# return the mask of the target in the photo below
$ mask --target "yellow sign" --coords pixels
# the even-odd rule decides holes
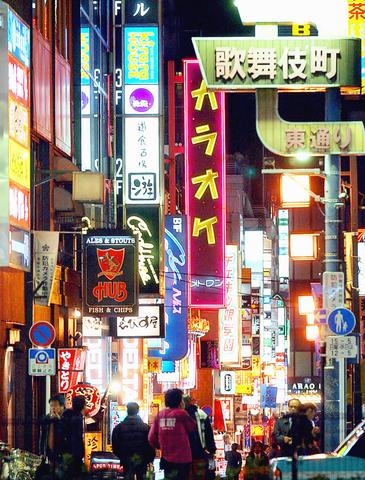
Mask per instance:
[[[88,470],[90,469],[90,461],[92,452],[101,451],[102,449],[102,433],[100,432],[86,432],[85,435],[85,464]]]
[[[239,395],[241,394],[246,395],[252,395],[253,389],[252,384],[245,384],[241,385],[239,384],[237,385],[236,386],[236,394]]]
[[[9,139],[8,143],[9,155],[9,178],[19,184],[29,189],[30,187],[30,151],[20,145],[10,138]]]
[[[251,425],[250,431],[251,435],[251,437],[262,437],[264,434],[264,427],[261,425]]]
[[[30,135],[29,126],[29,109],[25,107],[18,102],[14,101],[9,95],[9,136],[11,137],[24,147],[29,148]]]
[[[361,39],[362,75],[361,84],[362,82],[362,91],[365,87],[365,73],[364,69],[365,59],[365,0],[348,0],[348,33],[349,37]]]
[[[158,373],[162,371],[162,359],[157,357],[149,357],[148,360],[148,372],[151,373]]]
[[[255,377],[260,377],[261,373],[261,361],[259,356],[252,356],[252,376]]]

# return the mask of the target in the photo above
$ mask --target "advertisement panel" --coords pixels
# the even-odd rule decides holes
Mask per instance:
[[[158,305],[140,305],[138,316],[134,317],[117,317],[117,327],[116,336],[119,338],[159,338],[164,336],[164,314],[163,307]]]
[[[348,36],[354,38],[360,38],[361,40],[361,91],[363,94],[365,86],[365,0],[347,0],[348,16]]]
[[[198,62],[194,60],[185,60],[184,65],[184,102],[185,160],[186,212],[188,216],[189,246],[189,305],[194,308],[223,308],[225,303],[225,291],[224,256],[226,223],[225,218],[225,108],[224,93],[207,92],[205,83],[202,79]]]
[[[238,288],[238,264],[239,260],[238,253],[238,247],[235,245],[226,245],[226,270],[226,308],[219,311],[219,355],[221,364],[237,365],[241,366],[241,347],[242,329]]]
[[[121,314],[135,315],[138,311],[138,285],[137,276],[138,242],[137,238],[129,232],[119,231],[119,235],[110,230],[94,230],[83,236],[84,260],[83,276],[84,282],[84,312],[86,316],[90,315],[114,317]]]
[[[34,231],[33,254],[33,285],[37,293],[34,297],[35,304],[39,305],[48,306],[51,298],[52,288],[57,261],[59,244],[59,232],[38,231]]]
[[[149,349],[149,356],[162,358],[166,360],[174,361],[182,359],[188,353],[188,318],[187,297],[188,293],[187,272],[187,224],[186,217],[182,215],[165,216],[165,313],[166,331],[162,349]]]
[[[22,229],[26,230],[30,230],[30,192],[29,190],[19,186],[14,183],[10,181],[9,184],[9,215],[10,223]]]
[[[139,284],[139,290],[141,294],[158,294],[160,286],[159,278],[160,272],[160,268],[159,264],[160,258],[160,247],[159,208],[157,205],[156,207],[127,207],[126,217],[126,225],[137,238],[138,246],[138,262]]]
[[[57,353],[58,359],[57,363],[58,367],[58,389],[59,393],[67,393],[71,387],[77,384],[83,380],[83,375],[86,357],[86,350],[79,348],[59,348]]]
[[[125,85],[124,96],[125,100],[124,105],[124,113],[130,115],[157,115],[159,112],[159,85],[143,85],[142,87],[137,85]]]
[[[138,0],[125,0],[125,17],[126,23],[138,23],[143,24],[158,23],[158,0],[145,0],[143,3]]]
[[[159,80],[159,49],[158,26],[132,26],[130,27],[124,27],[124,55],[125,61],[124,80],[125,84],[158,84]]]
[[[125,404],[129,402],[136,402],[141,404],[143,399],[143,340],[133,338],[129,339],[119,340],[119,344],[121,363],[121,368],[119,369],[122,389],[120,393],[120,399],[122,404]]]
[[[30,64],[30,31],[28,26],[9,8],[8,11],[8,51],[16,58],[28,68],[29,68]]]
[[[160,174],[160,162],[159,147],[160,143],[159,134],[159,117],[125,117],[125,138],[128,139],[125,146],[125,160],[126,204],[160,204],[160,198],[159,180]]]

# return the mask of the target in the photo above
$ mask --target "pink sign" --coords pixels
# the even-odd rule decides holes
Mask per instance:
[[[225,101],[224,93],[208,92],[205,83],[202,78],[199,65],[197,60],[184,60],[184,104],[186,199],[186,213],[188,218],[189,246],[189,307],[217,309],[225,306],[225,275],[224,271],[225,235],[226,222],[225,213]]]
[[[82,381],[84,371],[86,356],[86,351],[80,348],[58,348],[58,385],[60,394],[68,392],[71,387]]]

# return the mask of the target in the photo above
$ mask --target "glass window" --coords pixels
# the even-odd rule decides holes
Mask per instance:
[[[50,0],[34,0],[32,4],[33,6],[33,26],[36,27],[39,32],[48,40],[50,39]]]
[[[55,21],[56,41],[56,45],[58,50],[66,60],[69,60],[69,42],[70,20],[70,0],[55,0]]]

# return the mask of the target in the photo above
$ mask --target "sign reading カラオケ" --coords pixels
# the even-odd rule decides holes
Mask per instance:
[[[83,272],[84,284],[84,314],[89,315],[114,317],[122,314],[135,315],[138,311],[138,287],[137,274],[138,240],[134,235],[128,232],[122,232],[118,235],[115,231],[101,230],[96,230],[84,236],[84,268]]]

